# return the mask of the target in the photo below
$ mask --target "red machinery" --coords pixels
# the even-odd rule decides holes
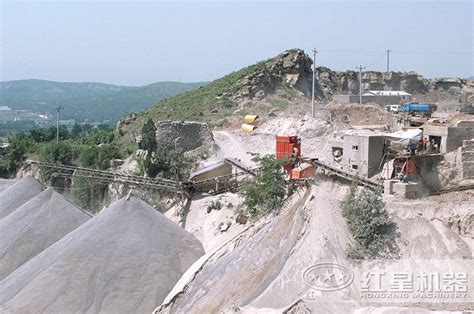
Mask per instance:
[[[314,177],[315,173],[314,165],[310,163],[304,161],[301,157],[301,139],[297,136],[276,136],[276,159],[283,159],[288,160],[283,166],[285,171],[288,175],[290,179],[304,179]]]
[[[276,136],[276,159],[289,159],[293,157],[301,157],[301,139],[297,136]]]

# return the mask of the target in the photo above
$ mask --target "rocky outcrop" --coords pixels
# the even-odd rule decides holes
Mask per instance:
[[[208,124],[204,123],[188,121],[172,121],[166,120],[155,123],[156,129],[156,136],[159,148],[164,149],[171,149],[178,148],[185,152],[195,149],[203,145],[213,143],[213,136]]]
[[[433,92],[445,93],[448,96],[458,96],[463,93],[469,93],[467,81],[459,78],[443,78],[427,79],[413,71],[409,72],[384,72],[368,71],[362,73],[362,90],[400,90],[415,94],[425,94]],[[345,94],[359,94],[359,73],[355,71],[336,72],[324,67],[318,67],[316,74],[316,89],[319,89],[327,99],[336,93]]]
[[[311,97],[311,75],[312,71],[311,67],[312,61],[301,49],[291,49],[271,59],[259,63],[253,66],[254,70],[250,73],[238,81],[234,89],[236,92],[230,91],[222,95],[239,102],[251,99],[261,100],[270,95],[274,94],[278,89],[286,87],[299,92],[305,96]]]
[[[238,103],[253,100],[262,100],[278,91],[284,89],[287,93],[291,90],[296,91],[307,98],[311,98],[312,88],[312,60],[302,49],[291,49],[273,58],[255,65],[252,71],[239,80],[236,85],[223,95]],[[467,91],[467,80],[458,78],[443,78],[427,79],[413,71],[407,72],[387,72],[367,71],[362,73],[362,90],[401,90],[414,94],[426,94],[432,92],[437,92],[451,96],[457,96]],[[320,100],[331,99],[334,94],[359,94],[359,73],[353,70],[337,72],[325,67],[318,67],[316,71],[315,90],[315,99]]]

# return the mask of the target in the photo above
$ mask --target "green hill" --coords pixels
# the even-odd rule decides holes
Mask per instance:
[[[28,80],[6,81],[0,83],[0,106],[8,106],[15,110],[23,109],[38,113],[54,113],[57,106],[61,105],[65,108],[62,115],[66,119],[75,119],[80,122],[86,119],[90,122],[100,122],[108,119],[113,123],[120,119],[124,114],[145,109],[160,100],[188,91],[195,89],[207,83],[194,83],[160,82],[139,87],[121,86],[99,83],[82,82],[84,83],[60,82],[32,79]]]
[[[122,137],[120,141],[124,143],[129,142],[133,135],[139,133],[144,122],[149,118],[156,120],[187,120],[207,122],[212,126],[220,127],[240,123],[242,115],[249,113],[265,116],[270,112],[286,108],[293,102],[302,102],[307,101],[311,94],[311,60],[301,49],[291,49],[271,58],[238,70],[197,89],[174,96],[160,101],[145,111],[124,117],[121,121],[119,127]]]

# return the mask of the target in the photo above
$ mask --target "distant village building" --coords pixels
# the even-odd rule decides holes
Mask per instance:
[[[404,102],[410,101],[412,99],[412,95],[404,91],[387,91],[367,90],[362,95],[362,103],[367,103],[371,102],[376,103],[380,105],[385,105],[400,104]],[[341,103],[359,103],[360,100],[359,95],[335,95],[333,99]]]
[[[0,106],[0,111],[11,111],[12,109],[10,107],[6,106]]]

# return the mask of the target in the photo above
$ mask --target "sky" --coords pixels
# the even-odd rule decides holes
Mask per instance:
[[[390,69],[397,71],[415,71],[427,77],[457,76],[466,77],[474,75],[473,33],[474,1],[411,1],[407,0],[349,1],[246,1],[228,0],[208,2],[190,0],[168,2],[152,1],[26,1],[0,0],[0,77],[0,81],[32,78],[75,82],[88,81],[137,86],[162,81],[179,81],[184,82],[209,81],[256,62],[270,58],[288,49],[301,48],[312,56],[312,48],[319,49],[315,63],[336,70],[353,70],[361,64],[367,70],[385,71],[386,67],[386,50],[390,49]]]

